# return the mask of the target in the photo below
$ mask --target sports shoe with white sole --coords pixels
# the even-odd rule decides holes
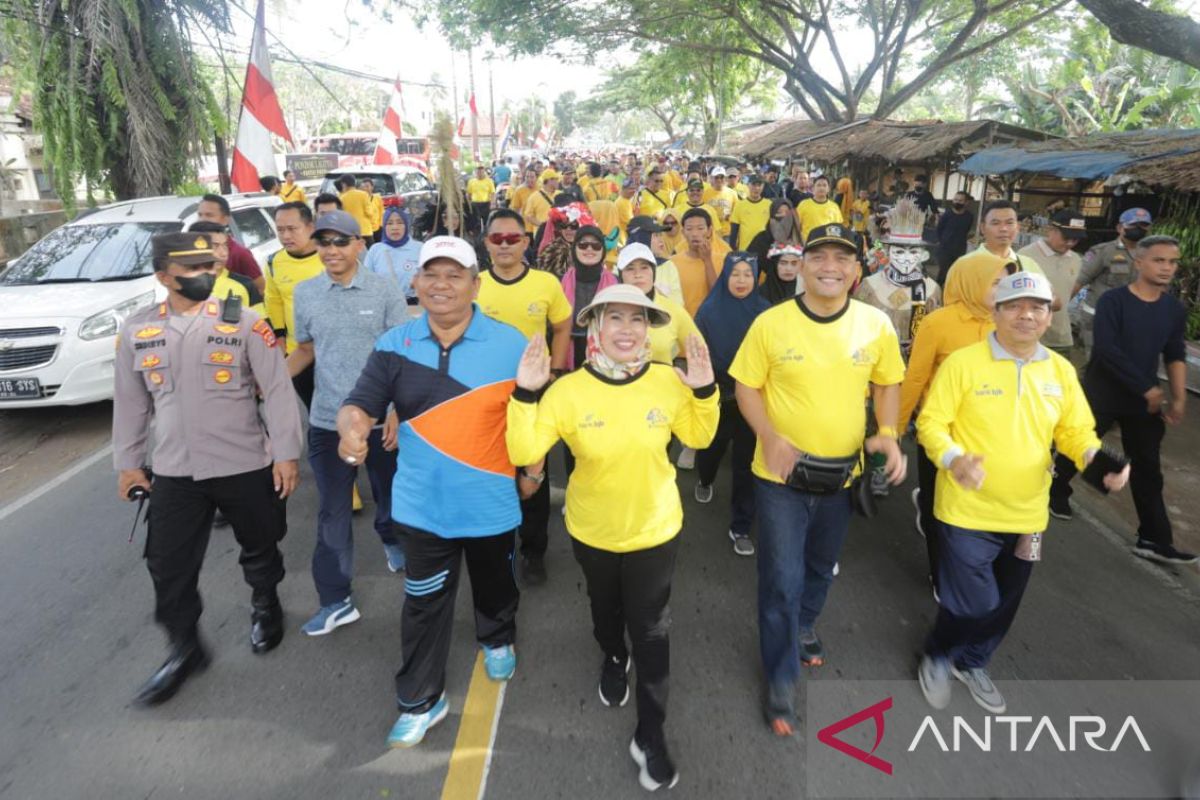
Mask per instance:
[[[357,621],[362,617],[350,598],[346,598],[344,601],[326,606],[321,607],[302,627],[302,632],[310,636],[318,636],[330,633],[338,627]]]
[[[748,535],[739,535],[730,529],[729,536],[733,544],[733,549],[736,555],[749,557],[754,555],[756,551],[753,543]]]
[[[697,502],[704,504],[708,504],[712,501],[714,494],[713,486],[709,485],[705,485],[697,482],[694,491],[694,496]]]
[[[678,782],[680,776],[672,761],[664,743],[658,747],[643,747],[639,744],[636,735],[631,739],[630,748],[630,754],[639,768],[639,782],[644,789],[654,792],[665,785],[669,789],[674,787]]]
[[[940,710],[945,708],[950,704],[952,690],[950,665],[947,659],[926,654],[922,657],[918,670],[918,678],[921,690],[928,703],[934,708]]]
[[[623,662],[615,656],[605,656],[602,666],[602,670],[598,687],[598,693],[603,704],[608,707],[623,707],[628,701],[630,694],[628,682],[628,674],[631,664],[631,658],[627,655]]]
[[[1194,554],[1178,550],[1172,545],[1162,545],[1143,539],[1138,539],[1133,549],[1134,554],[1145,559],[1161,563],[1182,565],[1195,564],[1200,558]]]
[[[434,705],[425,712],[415,714],[402,712],[388,735],[387,742],[389,748],[406,748],[414,746],[422,741],[428,730],[446,718],[449,708],[447,700],[443,694]]]
[[[993,682],[985,668],[960,668],[951,664],[951,672],[953,676],[967,686],[974,701],[986,710],[994,714],[1003,714],[1006,709],[1006,703],[1003,696]]]
[[[517,661],[514,647],[510,644],[497,647],[482,647],[484,655],[484,663],[487,676],[492,681],[501,682],[509,680],[515,672]]]

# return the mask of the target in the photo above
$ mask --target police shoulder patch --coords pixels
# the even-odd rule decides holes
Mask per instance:
[[[277,342],[277,338],[269,323],[263,319],[259,319],[252,327],[252,331],[260,336],[263,340],[267,347],[274,347]]]

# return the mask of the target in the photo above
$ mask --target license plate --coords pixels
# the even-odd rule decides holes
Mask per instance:
[[[33,378],[23,379],[0,379],[0,400],[40,398],[42,394],[40,380]]]

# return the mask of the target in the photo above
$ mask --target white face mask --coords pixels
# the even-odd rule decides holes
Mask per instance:
[[[890,265],[899,273],[903,275],[909,275],[919,271],[921,267],[930,257],[929,250],[923,247],[895,245],[890,245],[888,251]]]

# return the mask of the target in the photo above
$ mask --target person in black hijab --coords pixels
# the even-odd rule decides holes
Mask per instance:
[[[802,248],[801,230],[794,208],[788,200],[778,199],[771,202],[769,221],[766,228],[752,239],[747,250],[755,255],[759,264],[765,264],[769,257],[769,250],[791,244]]]
[[[802,259],[802,250],[798,245],[788,244],[781,246],[774,246],[769,250],[764,269],[765,280],[759,288],[759,293],[772,305],[796,298],[798,288],[798,274]]]

